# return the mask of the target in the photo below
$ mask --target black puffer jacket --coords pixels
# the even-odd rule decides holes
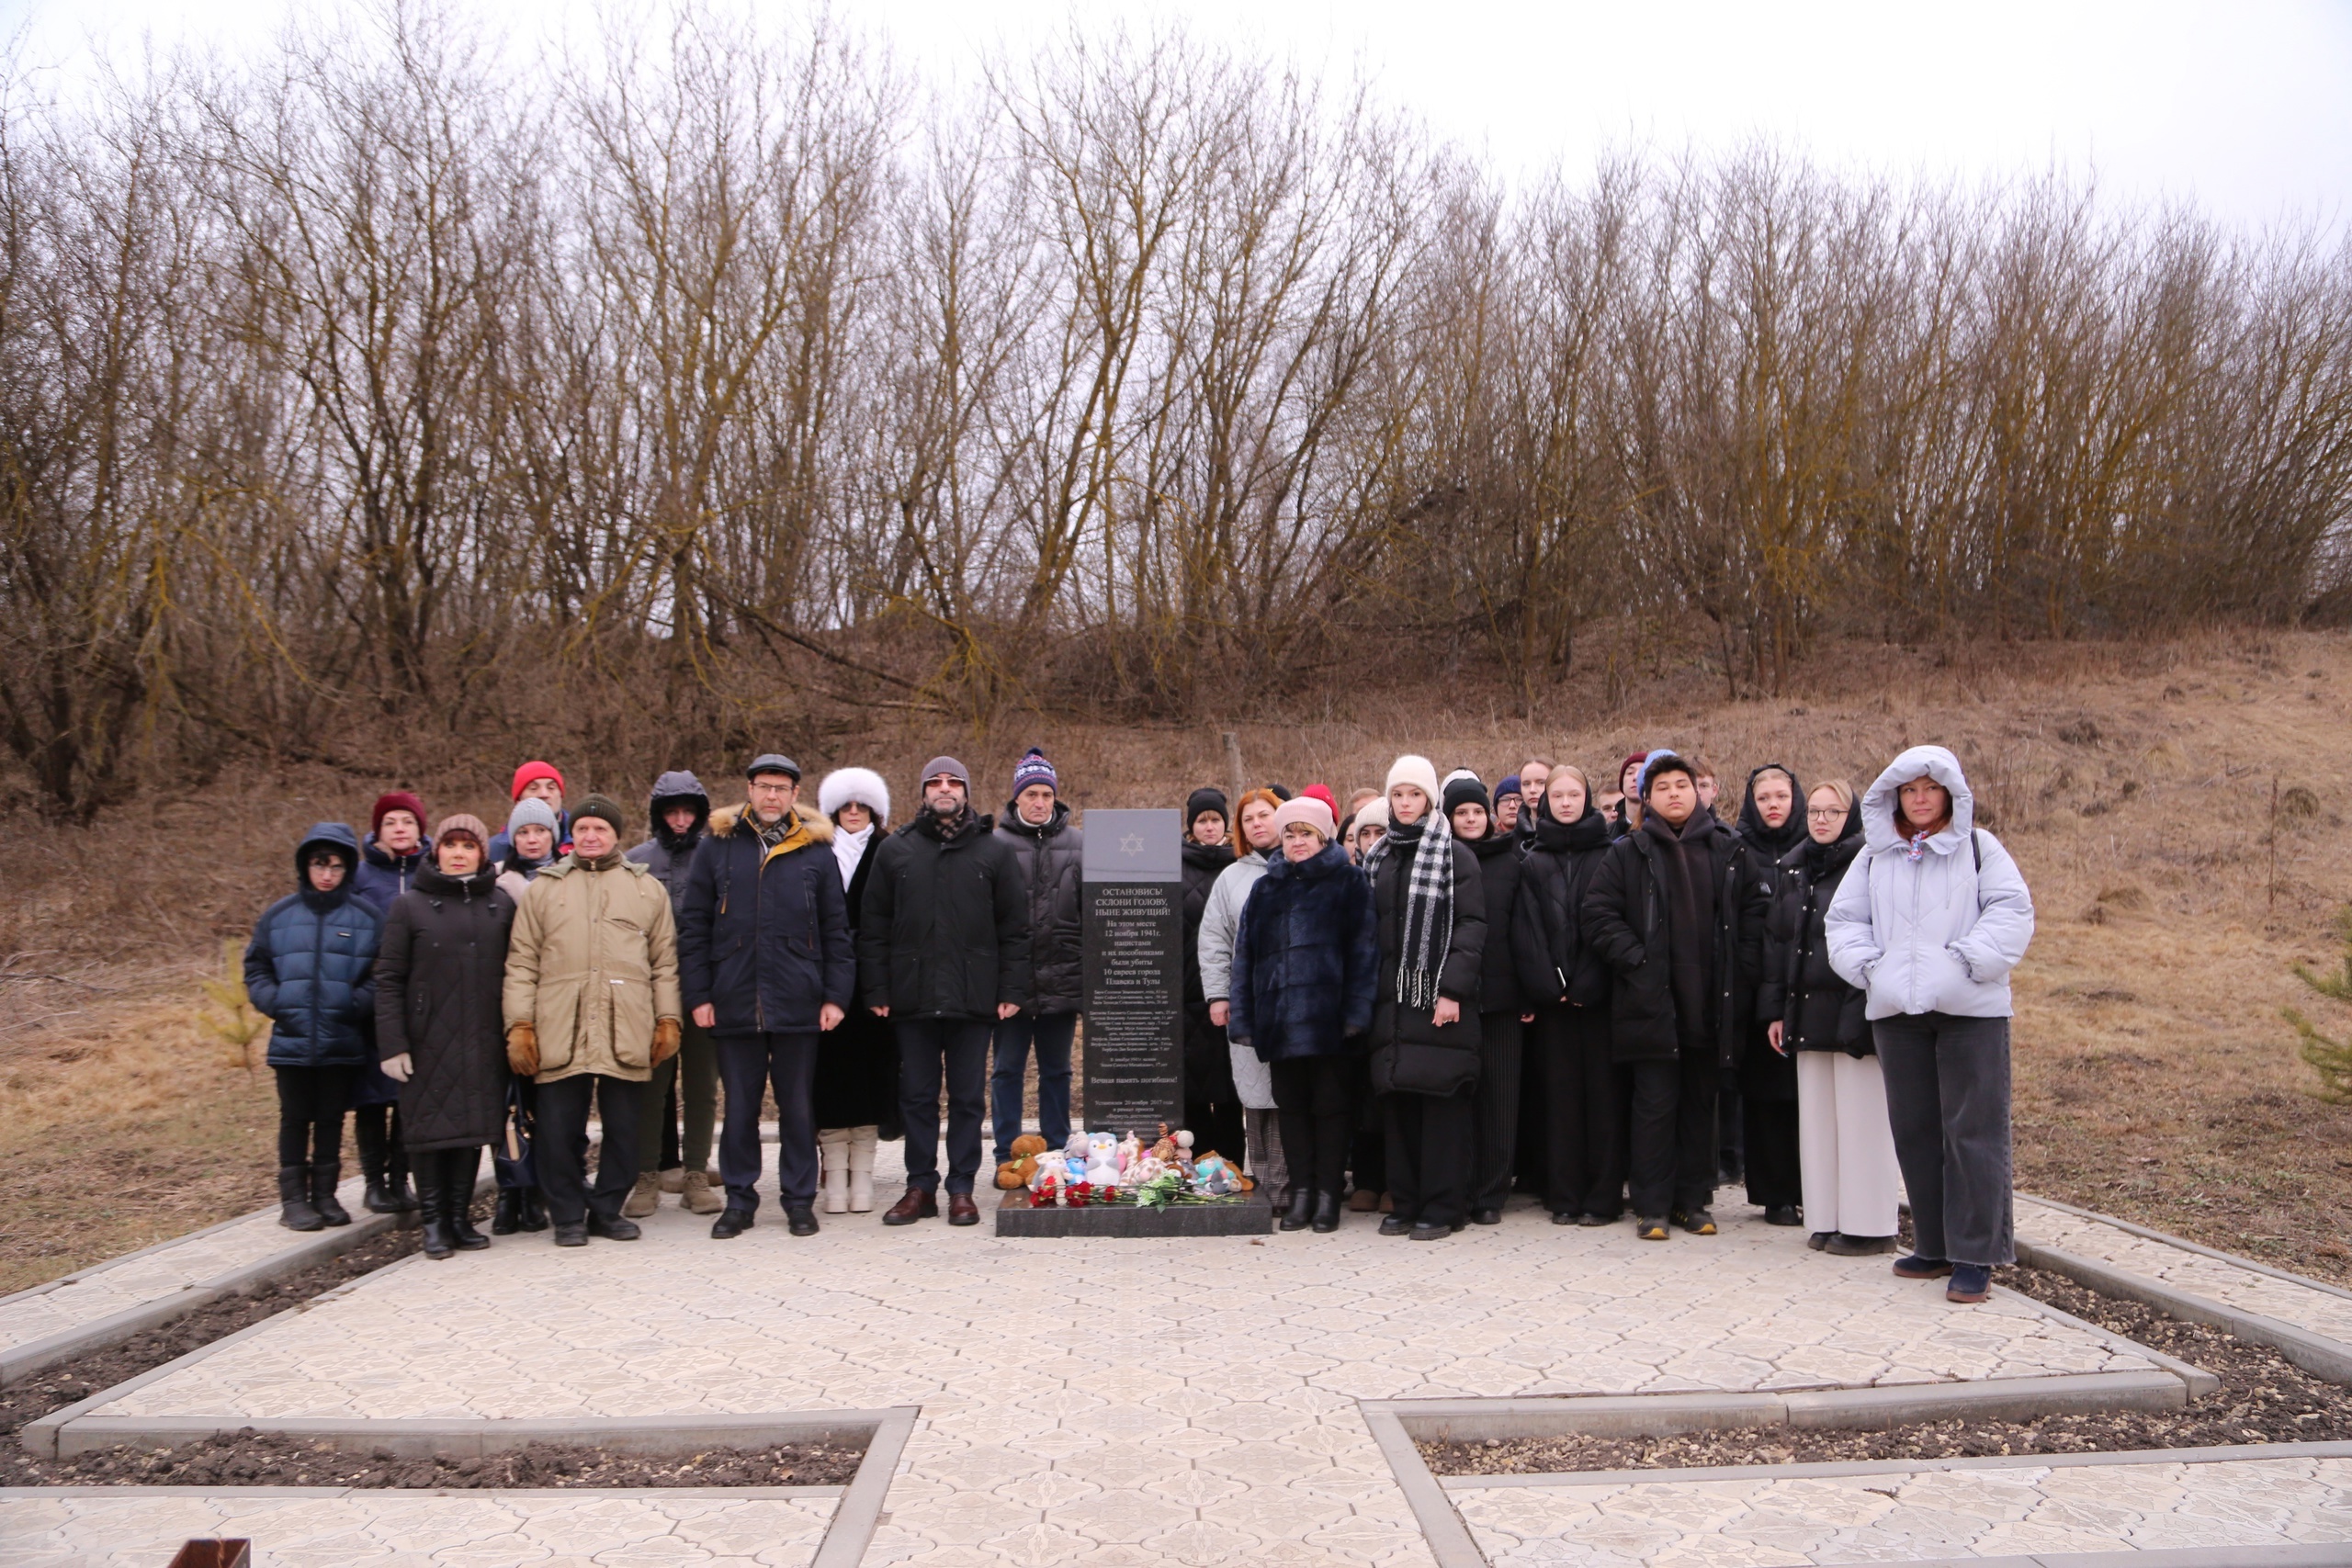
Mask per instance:
[[[673,917],[683,931],[684,913],[684,902],[690,869],[696,847],[707,831],[711,809],[708,796],[692,772],[672,771],[659,775],[650,796],[650,838],[628,851],[624,859],[644,865],[670,893]],[[695,810],[695,821],[684,834],[673,831],[663,818],[671,807],[683,805]]]
[[[1522,994],[1514,956],[1513,935],[1523,874],[1525,840],[1515,831],[1471,840],[1465,846],[1478,862],[1485,896],[1486,930],[1483,938],[1481,975],[1477,1006],[1480,1012],[1524,1012],[1530,1005]]]
[[[1431,1008],[1408,1006],[1398,1000],[1405,907],[1411,863],[1420,841],[1408,844],[1392,827],[1390,839],[1397,840],[1375,870],[1373,887],[1381,956],[1372,1032],[1371,1082],[1376,1092],[1410,1092],[1443,1097],[1475,1088],[1480,1067],[1479,987],[1483,965],[1486,902],[1479,861],[1467,846],[1449,839],[1453,861],[1453,908],[1451,938],[1438,971],[1438,993],[1459,1003],[1461,1020],[1452,1026],[1436,1026]]]
[[[1825,918],[1844,876],[1864,843],[1859,821],[1849,817],[1848,835],[1827,845],[1805,841],[1780,862],[1781,880],[1768,919],[1762,978],[1757,999],[1757,1016],[1760,1022],[1782,1021],[1787,1050],[1842,1050],[1857,1057],[1872,1053],[1872,1035],[1865,1017],[1866,993],[1847,984],[1829,964]]]
[[[489,865],[464,878],[449,877],[429,863],[416,874],[414,886],[392,901],[374,973],[379,1059],[409,1055],[413,1072],[399,1090],[403,1141],[413,1149],[466,1148],[493,1143],[500,1134],[508,1088],[502,999],[504,967],[515,908]]]
[[[1620,1063],[1678,1059],[1682,1037],[1671,974],[1666,852],[1645,825],[1615,840],[1594,874],[1582,913],[1585,939],[1611,968],[1612,1057]],[[1713,893],[1713,955],[1707,987],[1709,1018],[1691,1021],[1688,1034],[1713,1042],[1721,1066],[1733,1066],[1749,1020],[1759,967],[1766,901],[1761,885],[1745,873],[1746,851],[1719,824],[1706,836]]]
[[[1550,816],[1548,800],[1540,802],[1532,842],[1521,865],[1518,903],[1511,929],[1511,945],[1521,997],[1532,1006],[1568,1004],[1589,1008],[1604,1006],[1610,998],[1610,971],[1594,946],[1582,936],[1581,911],[1593,877],[1612,839],[1611,820],[1589,805],[1577,823],[1562,825]]]
[[[949,831],[926,809],[885,841],[868,880],[857,935],[860,1005],[888,1007],[892,1018],[952,1017],[994,1021],[999,1005],[1029,1006],[1032,983],[1026,887],[1012,847],[992,832],[989,817],[967,810]]]
[[[1008,803],[993,831],[1012,852],[1023,879],[1029,919],[1032,982],[1030,1010],[1040,1015],[1079,1012],[1083,1009],[1082,831],[1069,825],[1069,805],[1057,800],[1050,819],[1040,827],[1021,820],[1015,804]]]

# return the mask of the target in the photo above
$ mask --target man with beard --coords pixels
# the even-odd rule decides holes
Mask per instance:
[[[990,1039],[996,1022],[1017,1015],[1032,999],[1027,890],[1013,850],[969,804],[969,773],[958,760],[941,755],[923,768],[922,811],[881,848],[867,885],[858,926],[858,977],[862,1003],[894,1025],[900,1050],[900,1098],[909,1185],[903,1197],[884,1216],[885,1224],[904,1224],[938,1214],[939,1098],[944,1076],[948,1097],[946,1190],[951,1224],[978,1224],[979,1215],[973,1191],[980,1162]]]

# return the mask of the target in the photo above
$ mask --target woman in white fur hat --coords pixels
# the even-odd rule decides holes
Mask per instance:
[[[898,1138],[897,1043],[888,1023],[864,1008],[853,1008],[840,1027],[820,1036],[812,1095],[821,1166],[821,1195],[824,1213],[867,1213],[873,1208],[873,1170],[876,1144],[883,1135]],[[831,845],[843,884],[853,937],[858,924],[866,878],[888,829],[891,799],[885,781],[872,770],[852,767],[831,771],[820,784],[818,807],[836,828]]]

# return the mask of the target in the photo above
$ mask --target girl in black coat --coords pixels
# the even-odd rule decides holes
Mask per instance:
[[[1806,839],[1781,859],[1779,888],[1770,915],[1758,1009],[1771,1051],[1788,1054],[1796,1082],[1802,1194],[1811,1246],[1849,1257],[1891,1250],[1896,1231],[1899,1172],[1863,992],[1847,984],[1829,964],[1825,925],[1827,909],[1865,840],[1851,784],[1840,780],[1815,787],[1805,805]]]
[[[1441,809],[1436,771],[1425,758],[1408,755],[1393,764],[1387,782],[1390,827],[1363,863],[1374,887],[1382,964],[1372,1032],[1371,1088],[1382,1099],[1392,1212],[1381,1224],[1382,1235],[1436,1240],[1466,1224],[1472,1159],[1473,1100],[1481,1066],[1477,1011],[1485,933],[1485,897],[1478,860],[1455,840]]]
[[[1532,840],[1521,870],[1512,945],[1521,996],[1534,1006],[1530,1054],[1540,1060],[1545,1125],[1545,1201],[1555,1224],[1604,1226],[1621,1217],[1627,1167],[1628,1081],[1612,1058],[1609,1017],[1610,971],[1581,931],[1581,907],[1614,833],[1613,821],[1596,807],[1581,770],[1564,766],[1554,773],[1535,807]]]
[[[435,830],[435,860],[417,873],[413,886],[392,900],[375,970],[378,1048],[385,1074],[400,1083],[401,1127],[415,1171],[422,1213],[424,1252],[435,1260],[492,1245],[471,1224],[469,1213],[481,1147],[502,1135],[509,1080],[502,1006],[504,968],[515,908],[486,857],[487,829],[473,816],[446,817]]]
[[[1522,841],[1515,831],[1497,831],[1492,806],[1481,781],[1467,773],[1456,775],[1445,784],[1444,806],[1454,837],[1477,859],[1484,893],[1486,924],[1478,1002],[1480,1075],[1474,1099],[1474,1147],[1468,1218],[1479,1224],[1498,1224],[1514,1177],[1524,1022],[1510,937],[1521,875]]]
[[[1764,1209],[1767,1224],[1793,1226],[1801,1222],[1802,1188],[1798,1152],[1797,1080],[1792,1060],[1767,1041],[1767,1017],[1758,1011],[1747,1027],[1724,1111],[1728,1117],[1736,1098],[1748,1201]],[[1792,769],[1770,762],[1751,772],[1734,832],[1746,854],[1745,872],[1770,900],[1788,878],[1783,858],[1805,840],[1804,794]]]

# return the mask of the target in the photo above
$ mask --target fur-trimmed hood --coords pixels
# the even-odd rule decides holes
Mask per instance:
[[[834,836],[834,826],[829,818],[804,803],[797,803],[794,809],[808,837],[819,845],[830,845]],[[708,819],[708,832],[715,838],[729,838],[750,813],[748,804],[726,807],[713,811]]]

